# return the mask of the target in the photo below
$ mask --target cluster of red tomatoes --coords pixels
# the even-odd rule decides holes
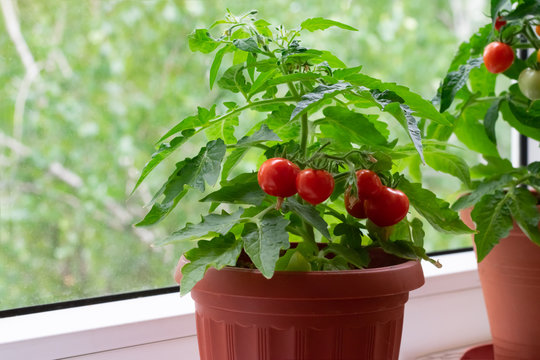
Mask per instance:
[[[265,161],[258,170],[258,182],[263,191],[270,195],[280,198],[290,197],[298,193],[301,198],[314,205],[321,203],[330,197],[334,189],[334,177],[327,171],[308,168],[302,170],[295,164],[289,160],[282,158],[272,158]],[[395,225],[405,217],[409,208],[409,201],[407,196],[399,190],[384,186],[376,173],[370,170],[364,169],[356,171],[358,194],[353,196],[351,186],[345,191],[345,207],[349,214],[357,218],[363,219],[367,218],[380,227]]]
[[[504,72],[509,69],[513,62],[515,57],[513,48],[508,44],[498,41],[493,41],[484,48],[483,57],[484,63],[488,71],[495,74]],[[518,79],[518,84],[521,91],[525,96],[531,100],[535,100],[540,99],[540,70],[536,70],[531,68],[526,68],[521,73]],[[507,23],[503,18],[497,17],[494,27],[498,32]],[[535,29],[537,34],[540,35],[540,25],[537,25]],[[540,64],[540,50],[537,53],[537,60]]]

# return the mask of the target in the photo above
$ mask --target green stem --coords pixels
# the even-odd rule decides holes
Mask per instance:
[[[305,156],[307,152],[307,144],[309,133],[309,125],[307,113],[302,115],[301,130],[301,136],[300,147],[302,156]]]
[[[197,133],[214,124],[222,121],[239,113],[247,109],[255,107],[260,106],[276,103],[289,102],[293,102],[298,101],[298,97],[290,96],[289,97],[275,98],[253,102],[251,102],[241,107],[235,109],[227,113],[222,115],[202,126],[197,132]]]

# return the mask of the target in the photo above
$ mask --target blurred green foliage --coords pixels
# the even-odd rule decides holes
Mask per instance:
[[[340,21],[358,28],[359,32],[346,32],[338,29],[306,34],[303,45],[308,47],[315,38],[319,48],[328,48],[349,65],[363,65],[365,73],[402,84],[430,99],[446,71],[458,43],[454,24],[462,23],[470,12],[458,10],[447,1],[348,0],[296,2],[285,0],[268,1],[126,0],[47,1],[9,0],[13,5],[13,14],[4,8],[0,22],[0,210],[0,310],[17,307],[172,285],[172,272],[178,256],[173,247],[153,248],[151,243],[189,222],[197,222],[208,206],[193,199],[177,209],[166,221],[152,228],[133,228],[145,213],[144,204],[149,202],[175,161],[185,156],[192,156],[188,145],[169,162],[163,165],[130,197],[135,181],[161,135],[177,121],[196,112],[196,107],[210,104],[223,95],[217,87],[210,91],[207,83],[211,57],[190,53],[186,36],[196,27],[206,27],[223,16],[227,7],[234,13],[243,13],[255,8],[269,22],[295,28],[306,18],[319,16]],[[469,246],[468,238],[428,237],[425,243],[429,249]],[[426,180],[434,190],[444,185],[446,195],[458,190],[457,183],[448,188],[449,176],[431,175]],[[14,36],[13,21],[20,24],[21,39]],[[31,57],[23,62],[25,44]],[[478,25],[471,20],[470,30]]]

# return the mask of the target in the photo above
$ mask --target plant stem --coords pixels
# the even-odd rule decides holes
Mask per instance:
[[[309,133],[309,125],[307,113],[302,115],[301,130],[300,149],[302,156],[306,156],[307,150],[307,144]]]

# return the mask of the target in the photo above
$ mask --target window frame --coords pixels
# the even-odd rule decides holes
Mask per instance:
[[[120,360],[133,358],[135,352],[161,359],[172,359],[181,354],[185,360],[197,359],[196,334],[194,313],[195,305],[189,296],[181,297],[175,292],[121,300],[9,317],[0,319],[0,359],[57,359],[61,358],[96,359],[114,358]],[[443,268],[437,269],[431,264],[422,262],[426,281],[424,286],[412,292],[406,306],[400,359],[413,359],[433,352],[490,341],[489,327],[477,270],[476,258],[472,250],[433,256],[443,263]]]

